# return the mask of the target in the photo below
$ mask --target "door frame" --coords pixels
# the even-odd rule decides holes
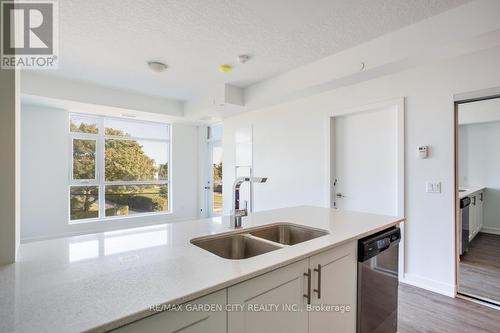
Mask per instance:
[[[394,107],[397,111],[397,121],[398,141],[397,145],[398,163],[398,203],[397,205],[398,217],[406,218],[406,160],[405,149],[406,145],[405,122],[405,97],[392,99],[346,108],[341,108],[329,110],[325,112],[325,130],[326,136],[325,141],[326,170],[325,180],[327,179],[324,190],[326,200],[325,207],[330,207],[333,199],[333,185],[334,181],[333,164],[332,160],[334,156],[334,118],[340,116]],[[406,235],[405,226],[406,222],[400,225],[402,237],[399,249],[399,281],[404,280],[407,269],[406,264]]]
[[[488,301],[464,294],[460,293],[459,289],[460,281],[460,252],[460,244],[461,230],[459,230],[460,209],[459,186],[459,115],[458,113],[459,105],[464,104],[493,99],[500,98],[500,87],[465,93],[463,93],[454,95],[453,122],[453,127],[454,171],[454,226],[454,249],[455,257],[454,263],[455,265],[454,270],[455,276],[454,297],[467,299],[477,302],[481,304],[497,308],[499,307],[488,302]]]
[[[208,217],[217,217],[222,215],[223,211],[217,213],[213,211],[213,194],[214,184],[212,168],[213,166],[213,152],[214,144],[219,144],[222,148],[222,139],[207,139],[207,153],[208,151],[207,157],[208,157],[206,165],[208,170],[208,175],[206,185],[206,196],[207,194],[206,203],[206,211]]]

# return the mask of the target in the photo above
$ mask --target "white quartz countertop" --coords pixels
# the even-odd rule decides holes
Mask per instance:
[[[230,260],[221,258],[190,243],[191,238],[230,231],[228,217],[188,221],[35,242],[21,245],[19,261],[12,265],[0,266],[0,332],[63,332],[67,333],[87,331],[100,332],[115,328],[152,314],[149,309],[152,304],[179,303],[191,300],[309,256],[324,250],[371,234],[397,224],[404,219],[395,217],[342,211],[325,208],[302,206],[254,213],[242,220],[245,228],[280,222],[288,222],[327,230],[331,234],[244,260]]]
[[[483,186],[475,186],[471,187],[460,187],[460,190],[466,190],[462,192],[459,191],[459,198],[461,199],[472,194],[485,189],[485,187]]]

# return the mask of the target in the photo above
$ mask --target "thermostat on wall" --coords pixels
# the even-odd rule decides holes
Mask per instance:
[[[424,159],[428,158],[428,153],[429,147],[427,146],[421,146],[419,147],[418,148],[418,157],[422,159]]]

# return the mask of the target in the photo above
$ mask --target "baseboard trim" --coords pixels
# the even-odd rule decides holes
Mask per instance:
[[[434,292],[447,296],[451,297],[455,297],[456,290],[454,284],[448,284],[416,275],[406,273],[401,281],[403,283],[407,284]]]
[[[494,227],[485,227],[483,226],[480,231],[481,232],[491,234],[500,235],[500,228]]]

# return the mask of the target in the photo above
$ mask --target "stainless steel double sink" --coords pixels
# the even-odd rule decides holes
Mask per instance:
[[[244,259],[252,257],[282,248],[314,239],[329,234],[327,231],[298,225],[289,223],[276,223],[269,225],[247,229],[238,230],[228,234],[208,236],[192,239],[191,243],[222,258],[229,259]]]

